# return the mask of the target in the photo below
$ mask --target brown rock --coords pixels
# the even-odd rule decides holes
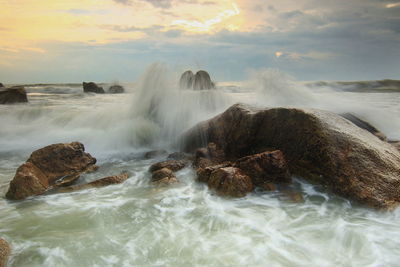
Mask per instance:
[[[149,171],[152,172],[159,170],[163,168],[167,168],[173,171],[177,171],[182,169],[186,166],[187,162],[182,160],[166,160],[168,161],[164,161],[156,163],[150,166]]]
[[[4,239],[0,238],[0,267],[3,267],[7,265],[8,259],[11,253],[11,248],[10,246]]]
[[[22,165],[17,169],[16,174],[11,182],[5,198],[16,200],[24,199],[30,196],[42,194],[50,189],[71,184],[77,180],[81,174],[87,171],[93,171],[96,160],[89,154],[84,152],[84,145],[78,142],[63,144],[54,144],[35,151],[31,155],[27,162]]]
[[[239,168],[247,175],[252,179],[254,185],[262,187],[264,183],[287,183],[291,182],[291,178],[286,161],[283,154],[280,150],[269,152],[265,152],[241,158],[235,162],[235,167]]]
[[[14,87],[12,88],[5,88],[0,89],[0,104],[7,104],[20,103],[24,103],[28,102],[27,95],[27,94],[24,87]]]
[[[212,143],[209,143],[206,148],[200,148],[196,150],[195,154],[195,158],[193,164],[196,168],[203,168],[215,165],[220,164],[226,161],[225,154],[223,150],[217,148],[216,144]]]
[[[163,168],[153,172],[152,177],[152,183],[156,185],[167,185],[178,182],[177,178],[175,177],[173,171],[167,168]]]
[[[197,175],[197,179],[200,183],[201,182],[207,183],[210,177],[212,172],[218,169],[227,167],[231,167],[233,164],[230,162],[224,162],[226,163],[210,166],[204,167],[200,167],[197,169],[196,170]]]
[[[67,187],[60,188],[55,191],[57,193],[61,193],[70,192],[87,189],[94,188],[103,187],[115,184],[119,184],[122,183],[129,178],[129,174],[127,173],[121,173],[123,174],[112,176],[111,176],[96,180],[92,182],[85,184],[79,185],[75,185]]]
[[[291,173],[327,187],[332,191],[344,197],[378,208],[391,209],[399,205],[400,201],[400,153],[394,146],[379,139],[367,131],[361,128],[344,118],[331,112],[313,109],[287,108],[274,108],[258,109],[238,104],[231,107],[223,113],[209,120],[199,124],[184,134],[183,139],[184,151],[190,152],[205,145],[203,141],[213,142],[224,151],[227,156],[238,158],[269,150],[281,150],[289,164]]]
[[[236,197],[242,197],[253,190],[253,185],[250,177],[242,173],[240,169],[232,167],[226,167],[224,168],[220,168],[212,172],[210,177],[208,181],[208,187],[215,190],[218,194],[227,196]]]
[[[162,179],[155,181],[152,182],[153,185],[160,186],[167,186],[173,184],[178,183],[178,181],[176,177],[174,176],[172,177],[166,177]]]

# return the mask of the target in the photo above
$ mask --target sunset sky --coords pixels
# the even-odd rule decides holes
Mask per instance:
[[[122,81],[134,81],[151,62],[164,62],[177,71],[188,69],[207,69],[217,81],[244,80],[249,70],[264,68],[277,68],[301,80],[367,80],[389,78],[400,79],[400,2],[384,0],[281,0],[277,1],[259,0],[216,1],[207,0],[0,0],[0,82],[7,83],[64,82],[78,82],[90,80],[101,82]]]

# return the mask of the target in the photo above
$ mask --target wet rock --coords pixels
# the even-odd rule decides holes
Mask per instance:
[[[7,265],[8,259],[11,253],[11,248],[10,246],[4,239],[0,238],[0,267],[4,267]]]
[[[109,93],[116,94],[124,93],[125,91],[124,87],[120,85],[112,85],[108,90]]]
[[[194,82],[195,78],[193,72],[191,70],[187,70],[189,71],[186,71],[181,75],[179,83],[181,89],[192,89],[193,87]]]
[[[224,151],[227,156],[238,158],[270,150],[281,150],[289,164],[290,172],[314,183],[321,184],[339,195],[376,208],[392,209],[400,204],[400,153],[394,146],[381,140],[344,118],[331,112],[313,109],[287,108],[271,108],[259,109],[239,104],[236,104],[221,114],[207,121],[198,124],[183,135],[182,139],[185,152],[191,152],[205,145],[204,141],[213,142]]]
[[[89,171],[93,171],[95,168],[96,159],[89,154],[84,152],[85,150],[83,144],[76,142],[63,144],[54,144],[35,151],[33,152],[28,160],[18,168],[14,177],[6,194],[6,198],[14,200],[20,200],[32,196],[42,194],[48,190],[54,188],[61,186],[69,185],[76,181],[82,173]]]
[[[291,177],[289,172],[287,163],[282,152],[280,150],[276,150],[271,152],[269,151],[241,158],[236,161],[234,166],[241,169],[243,173],[249,176],[252,180],[254,185],[257,186],[263,187],[263,184],[274,183],[291,183]]]
[[[172,160],[191,160],[192,158],[193,157],[189,154],[182,152],[176,152],[169,154],[167,158],[167,159]]]
[[[204,167],[200,167],[196,169],[197,176],[197,180],[200,182],[208,183],[210,177],[212,172],[221,168],[229,167],[233,166],[233,163],[229,162],[226,162],[221,164],[210,166]]]
[[[173,171],[177,171],[183,169],[187,164],[187,162],[183,160],[166,160],[168,161],[164,161],[156,163],[150,166],[149,170],[150,172],[154,172],[161,169],[166,168],[167,168]]]
[[[384,134],[372,125],[369,123],[361,119],[353,114],[349,113],[343,113],[345,114],[341,114],[341,116],[347,119],[353,123],[357,126],[371,133],[380,139],[384,141],[387,141],[387,138],[385,134]]]
[[[104,94],[105,92],[103,88],[98,86],[96,83],[92,82],[87,82],[89,83],[83,82],[83,91],[86,93],[92,92],[93,93]]]
[[[199,168],[197,167],[203,168],[223,163],[223,162],[227,161],[225,155],[224,151],[220,149],[218,149],[215,143],[209,143],[206,148],[200,148],[196,150],[195,154],[195,158],[193,162],[193,166],[197,168]]]
[[[197,72],[194,78],[194,82],[193,87],[194,90],[205,90],[214,89],[215,87],[214,83],[211,80],[210,76],[207,71],[201,70]]]
[[[250,177],[242,173],[240,169],[232,167],[227,167],[223,168],[220,168],[212,172],[208,181],[208,188],[215,190],[218,194],[226,196],[237,197],[242,197],[253,190],[253,185]]]
[[[154,151],[149,151],[145,153],[144,157],[147,159],[149,159],[159,157],[167,154],[168,152],[165,150],[152,150]]]
[[[152,173],[152,183],[156,185],[167,185],[175,183],[179,182],[178,181],[173,172],[173,171],[167,168],[164,168],[157,170]]]
[[[20,103],[24,103],[28,102],[27,95],[26,91],[24,87],[13,87],[11,88],[1,88],[0,91],[0,104],[9,104]]]
[[[103,187],[111,185],[123,183],[125,181],[129,178],[129,174],[127,173],[123,173],[121,174],[107,177],[99,179],[89,183],[80,185],[75,185],[67,187],[60,188],[55,191],[57,193],[61,193],[70,192],[87,189]]]

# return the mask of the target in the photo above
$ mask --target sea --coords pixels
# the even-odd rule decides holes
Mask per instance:
[[[339,113],[350,112],[369,122],[388,136],[389,140],[400,140],[400,90],[350,90],[349,85],[331,82],[315,83],[299,81],[278,70],[265,69],[252,73],[247,80],[239,82],[218,82],[215,90],[196,91],[178,89],[179,74],[162,64],[152,64],[134,83],[122,83],[126,92],[122,94],[103,94],[83,93],[82,84],[43,84],[26,86],[29,104],[0,105],[0,235],[10,243],[13,251],[8,266],[264,266],[400,266],[400,209],[384,212],[367,208],[330,193],[323,187],[309,183],[301,177],[295,177],[291,189],[302,197],[294,198],[286,192],[256,190],[245,197],[232,199],[218,196],[205,185],[197,182],[193,168],[187,167],[175,173],[180,183],[166,187],[156,187],[150,183],[149,165],[165,159],[165,156],[147,159],[143,156],[147,151],[163,149],[171,153],[181,149],[180,135],[198,122],[212,118],[233,104],[240,102],[262,107],[303,107],[323,109]],[[56,143],[65,143],[75,141],[83,142],[87,152],[96,158],[100,167],[96,173],[82,175],[80,184],[127,171],[131,177],[122,184],[67,193],[40,195],[21,201],[8,201],[4,196],[17,168],[26,161],[34,150]]]

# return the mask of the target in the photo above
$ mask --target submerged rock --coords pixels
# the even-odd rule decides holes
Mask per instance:
[[[67,187],[60,188],[56,190],[56,193],[61,193],[70,192],[87,189],[94,188],[109,186],[110,185],[123,183],[125,181],[129,178],[129,174],[127,173],[123,173],[119,175],[111,176],[99,179],[89,183],[80,185],[75,185]]]
[[[27,95],[26,91],[24,87],[13,87],[11,88],[4,88],[0,89],[0,104],[9,104],[20,103],[24,103],[28,102]]]
[[[193,86],[194,90],[205,90],[214,89],[215,87],[214,83],[211,80],[210,76],[207,71],[201,70],[197,72],[194,78],[194,82]]]
[[[7,265],[8,259],[11,253],[11,248],[10,246],[4,239],[0,238],[0,267],[4,267]]]
[[[232,167],[227,167],[223,168],[220,168],[212,172],[208,181],[208,187],[215,190],[218,194],[226,196],[237,197],[242,197],[253,190],[253,185],[250,177],[244,174],[240,169]]]
[[[93,93],[104,94],[105,92],[103,88],[98,86],[96,83],[92,82],[87,82],[89,83],[83,82],[83,91],[86,93],[92,92]]]
[[[6,198],[14,200],[20,200],[32,196],[42,194],[50,189],[71,184],[77,180],[82,173],[89,171],[93,171],[95,168],[96,159],[89,154],[84,152],[85,150],[83,144],[76,142],[63,144],[54,144],[35,151],[33,152],[28,160],[18,168],[14,177],[6,194]]]
[[[192,89],[193,87],[195,77],[194,76],[193,72],[191,70],[187,70],[189,71],[186,71],[181,75],[179,83],[181,89]]]
[[[108,90],[109,93],[115,94],[124,93],[125,91],[124,87],[120,85],[112,85]]]
[[[221,114],[207,121],[200,123],[185,133],[182,138],[185,152],[190,152],[204,146],[205,142],[214,142],[218,147],[222,148],[227,156],[238,158],[269,150],[281,150],[289,163],[291,173],[298,175],[314,183],[322,184],[341,196],[366,204],[372,207],[384,209],[391,209],[399,205],[400,199],[400,153],[395,147],[388,143],[382,141],[367,131],[362,129],[346,119],[331,112],[313,109],[287,108],[274,108],[258,109],[240,104],[236,104]]]

